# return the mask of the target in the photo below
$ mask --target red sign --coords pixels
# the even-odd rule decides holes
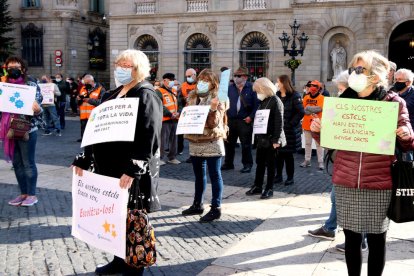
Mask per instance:
[[[60,50],[55,50],[55,56],[57,57],[61,57],[62,55],[62,51]]]
[[[57,64],[61,64],[62,63],[62,59],[60,57],[56,57],[55,59],[55,63]]]

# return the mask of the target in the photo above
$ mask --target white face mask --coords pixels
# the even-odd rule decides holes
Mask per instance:
[[[189,84],[190,82],[190,84],[194,82],[193,78],[191,77],[187,77],[186,79]]]
[[[356,71],[352,72],[348,79],[348,83],[349,87],[358,93],[359,93],[362,91],[369,85],[368,80],[368,76],[362,73],[361,74],[357,74],[354,72]]]
[[[173,81],[169,81],[168,85],[169,86],[167,87],[172,89],[175,84],[175,82]]]
[[[262,100],[266,99],[266,95],[265,94],[261,94],[257,93],[257,97],[260,101],[264,101]]]
[[[279,83],[276,82],[275,84],[276,88],[276,89],[275,93],[276,92],[280,91]]]

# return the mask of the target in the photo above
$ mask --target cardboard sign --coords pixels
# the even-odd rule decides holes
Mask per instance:
[[[43,99],[41,104],[54,104],[54,88],[55,84],[53,83],[41,83],[39,85]]]
[[[220,102],[226,102],[228,99],[228,92],[230,77],[231,70],[229,69],[227,70],[226,70],[221,73],[219,87],[218,97]]]
[[[105,102],[93,109],[87,123],[83,137],[81,147],[93,144],[116,141],[134,141],[139,102],[139,98],[118,98]]]
[[[127,212],[128,190],[119,188],[119,179],[95,174],[84,170],[82,178],[73,173],[72,188],[72,200],[73,204],[72,209],[72,229],[71,234],[75,237],[87,243],[92,246],[117,256],[121,258],[125,258],[126,248],[126,224]]]
[[[255,116],[253,128],[253,134],[265,134],[267,133],[267,129],[270,111],[270,109],[264,109],[260,110],[257,110]]]
[[[195,106],[190,106],[184,107],[182,111],[178,122],[176,134],[201,134],[203,133],[207,118],[210,109],[210,105],[202,106],[197,105]]]
[[[389,155],[394,155],[395,146],[399,104],[395,102],[376,101],[355,99],[346,99],[330,97],[326,97],[324,101],[324,107],[322,115],[321,146],[334,149]]]
[[[16,114],[33,115],[33,111],[32,107],[35,100],[36,92],[36,87],[33,86],[4,83],[0,82],[0,112],[5,112],[12,113]]]

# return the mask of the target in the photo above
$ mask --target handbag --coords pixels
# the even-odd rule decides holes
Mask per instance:
[[[29,132],[31,128],[31,123],[30,119],[27,118],[27,116],[15,114],[11,114],[10,116],[10,120],[9,129],[7,133],[7,138],[10,139],[28,141],[29,139]]]
[[[143,204],[139,188],[139,183],[137,180],[134,184],[134,193],[131,192],[130,198],[130,202],[135,205],[135,209],[128,208],[127,216],[126,239],[126,257],[125,261],[128,265],[137,268],[152,266],[156,261],[157,254],[155,245],[156,241],[155,236],[154,229],[149,220],[149,217],[145,209],[139,209],[138,202],[138,198],[142,208]],[[135,193],[135,203],[132,196]]]
[[[397,159],[392,165],[391,171],[392,175],[392,183],[393,183],[391,200],[387,215],[393,222],[400,223],[414,221],[414,161],[402,161],[401,153],[397,154]]]

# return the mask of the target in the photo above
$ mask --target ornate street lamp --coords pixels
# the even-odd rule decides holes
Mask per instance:
[[[297,51],[296,36],[298,35],[298,31],[300,27],[300,24],[297,24],[297,20],[295,18],[293,25],[289,25],[291,29],[292,37],[291,49],[288,49],[291,38],[287,34],[287,33],[283,31],[282,36],[278,38],[282,41],[282,47],[284,51],[284,57],[287,53],[291,58],[291,59],[285,61],[284,65],[291,69],[291,79],[294,86],[295,84],[295,71],[299,66],[301,64],[301,60],[294,58],[300,54],[302,57],[306,46],[306,44],[309,38],[303,31],[302,35],[297,38],[299,42],[299,48]]]

